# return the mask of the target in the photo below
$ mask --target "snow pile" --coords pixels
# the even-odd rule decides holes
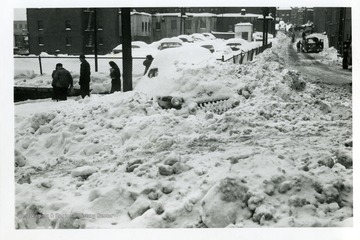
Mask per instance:
[[[342,57],[339,56],[337,49],[333,48],[335,47],[332,47],[328,48],[323,48],[325,49],[321,52],[319,54],[323,60],[322,62],[326,64],[331,66],[332,65],[338,65],[338,66],[342,64]]]
[[[279,33],[271,48],[256,56],[255,61],[240,65],[209,60],[197,62],[202,68],[179,61],[173,66],[174,71],[163,76],[181,82],[184,86],[176,85],[167,93],[183,95],[189,92],[188,99],[211,94],[201,92],[213,86],[224,86],[212,91],[233,96],[240,104],[221,115],[200,109],[162,110],[146,93],[146,84],[141,88],[138,84],[137,91],[100,96],[96,95],[83,99],[76,98],[63,102],[39,102],[18,104],[15,109],[16,189],[16,228],[109,228],[140,227],[144,228],[187,227],[316,227],[351,225],[353,213],[352,185],[352,116],[351,91],[340,86],[316,85],[305,81],[300,73],[287,67],[287,37]],[[146,79],[157,85],[156,78]]]

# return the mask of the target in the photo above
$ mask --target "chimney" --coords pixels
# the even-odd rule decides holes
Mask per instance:
[[[246,9],[241,9],[241,15],[245,15],[246,13]]]

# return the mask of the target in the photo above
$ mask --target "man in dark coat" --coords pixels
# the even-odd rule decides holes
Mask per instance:
[[[145,61],[144,59],[143,64],[145,67],[144,75],[146,74],[153,60],[153,59],[152,55],[147,55]]]
[[[53,100],[57,100],[57,102],[59,98],[58,97],[58,91],[56,85],[54,84],[55,82],[54,80],[55,74],[57,71],[62,65],[63,64],[60,63],[56,64],[56,68],[55,69],[52,73],[52,81],[53,93],[52,98]]]
[[[86,60],[84,55],[80,55],[79,60],[80,58],[81,63],[80,70],[80,78],[79,82],[81,94],[82,98],[85,98],[86,94],[88,96],[90,96],[90,66],[88,62]]]
[[[73,87],[73,79],[70,73],[70,72],[63,68],[62,64],[60,63],[58,63],[56,72],[54,74],[52,85],[56,87],[57,94],[56,95],[57,101],[60,100],[67,100],[67,93],[68,89]]]

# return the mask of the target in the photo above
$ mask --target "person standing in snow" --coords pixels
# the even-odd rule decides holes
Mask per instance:
[[[296,45],[297,47],[297,52],[300,52],[301,46],[301,41],[299,40]]]
[[[86,60],[84,55],[82,53],[79,57],[80,61],[81,61],[80,72],[80,78],[79,82],[81,94],[82,98],[85,98],[86,95],[90,97],[90,65]]]
[[[54,79],[56,71],[60,68],[58,67],[62,67],[60,66],[63,64],[59,63],[57,64],[56,65],[55,69],[52,73],[52,85],[53,89],[52,100],[58,100],[58,94],[56,85],[53,83],[55,83]]]
[[[146,74],[153,60],[153,59],[152,55],[147,55],[145,60],[144,60],[143,64],[145,67],[144,75]]]
[[[61,63],[57,63],[56,68],[57,68],[54,74],[52,85],[55,86],[56,92],[56,99],[57,101],[62,100],[67,100],[67,94],[69,87],[72,88],[73,86],[73,79],[69,71],[66,70]]]
[[[109,63],[110,67],[111,66],[110,70],[111,84],[111,91],[109,92],[114,93],[116,91],[121,91],[121,74],[120,70],[118,66],[115,62],[111,61]]]

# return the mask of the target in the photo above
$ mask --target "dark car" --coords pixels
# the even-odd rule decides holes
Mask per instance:
[[[302,51],[305,52],[315,52],[317,53],[323,50],[324,45],[323,40],[316,37],[308,37],[303,40],[302,43]]]

